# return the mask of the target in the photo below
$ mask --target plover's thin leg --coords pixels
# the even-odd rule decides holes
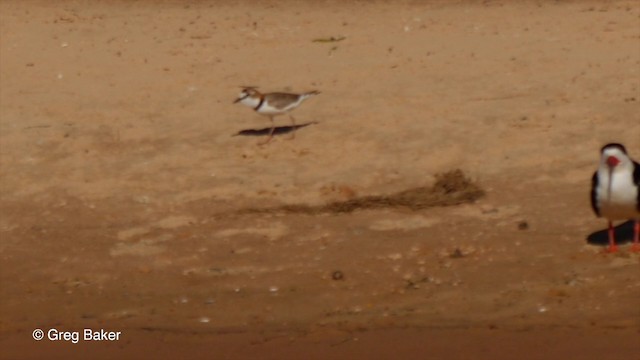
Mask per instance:
[[[264,145],[270,142],[273,136],[274,131],[275,129],[275,125],[274,121],[273,116],[269,116],[269,118],[271,122],[272,127],[271,128],[267,139],[263,142],[259,142],[258,145]]]
[[[296,126],[295,118],[291,115],[289,115],[291,119],[291,124],[292,129],[290,139],[294,139],[295,138]]]
[[[617,252],[617,246],[615,240],[615,233],[612,221],[609,221],[609,231],[608,229],[609,245],[607,252],[608,252],[612,253]]]

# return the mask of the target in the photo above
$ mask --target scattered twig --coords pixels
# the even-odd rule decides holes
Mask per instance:
[[[312,40],[312,42],[325,43],[338,42],[346,39],[346,37],[342,36],[337,37],[331,36],[332,37],[324,38],[317,38]]]

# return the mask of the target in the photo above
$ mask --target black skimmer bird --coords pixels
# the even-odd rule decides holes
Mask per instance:
[[[600,163],[598,169],[593,175],[592,182],[591,200],[593,209],[597,216],[606,218],[609,222],[609,228],[608,232],[609,242],[608,252],[617,252],[613,221],[635,219],[634,232],[634,240],[631,250],[635,252],[640,251],[639,239],[640,235],[640,164],[631,159],[623,145],[615,143],[611,143],[602,147]]]
[[[299,106],[303,101],[312,96],[319,94],[319,91],[313,91],[300,94],[284,93],[277,92],[271,93],[261,93],[254,87],[243,87],[241,92],[238,97],[233,103],[239,103],[252,108],[258,113],[269,117],[272,126],[269,133],[267,140],[259,144],[266,144],[271,140],[275,129],[274,116],[280,115],[288,113]],[[295,119],[290,115],[292,123],[292,138],[295,134]]]

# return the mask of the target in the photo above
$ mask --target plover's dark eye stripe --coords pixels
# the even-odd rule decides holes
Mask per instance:
[[[240,100],[243,100],[250,96],[248,93],[244,93],[246,94],[238,99]]]

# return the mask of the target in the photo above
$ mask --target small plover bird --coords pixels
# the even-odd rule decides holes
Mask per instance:
[[[319,94],[319,91],[313,91],[300,94],[284,93],[277,92],[269,93],[261,93],[254,87],[243,87],[239,96],[233,103],[239,103],[252,108],[258,113],[269,117],[272,126],[267,139],[259,144],[267,144],[272,139],[275,128],[274,117],[280,115],[290,112],[299,106],[303,101],[312,96]],[[292,139],[295,135],[295,120],[291,114],[289,114],[292,122]]]
[[[640,165],[629,157],[624,146],[616,143],[611,143],[604,146],[601,150],[601,157],[599,167],[592,177],[591,201],[593,209],[597,216],[606,218],[609,222],[609,228],[608,232],[609,242],[608,252],[617,252],[613,224],[613,220],[626,220],[631,219],[635,220],[634,231],[634,241],[631,251],[640,251],[639,239],[640,235]]]

